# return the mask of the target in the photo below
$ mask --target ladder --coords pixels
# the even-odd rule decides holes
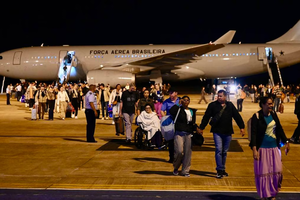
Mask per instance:
[[[266,64],[268,71],[270,79],[270,82],[273,87],[278,82],[279,82],[281,86],[283,86],[283,82],[279,66],[277,59],[276,57],[273,62],[266,62]],[[275,82],[276,80],[276,83]]]

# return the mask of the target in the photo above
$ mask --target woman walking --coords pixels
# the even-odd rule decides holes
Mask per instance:
[[[196,109],[192,109],[188,107],[191,99],[187,96],[183,96],[181,102],[181,106],[174,105],[170,110],[170,113],[175,121],[175,125],[174,148],[174,158],[173,165],[174,169],[173,174],[175,175],[179,175],[179,168],[182,164],[181,176],[182,175],[186,177],[190,177],[189,173],[191,164],[192,147],[192,143],[191,139],[193,131],[197,131],[198,134],[200,134],[200,130],[196,124]]]
[[[261,199],[274,199],[281,187],[282,179],[282,167],[280,147],[280,143],[285,143],[285,150],[286,156],[289,151],[290,147],[289,146],[288,140],[283,130],[276,112],[273,112],[273,102],[271,98],[267,97],[263,97],[260,101],[260,106],[262,109],[253,115],[251,123],[251,139],[250,146],[253,150],[254,166],[255,180],[257,191]]]

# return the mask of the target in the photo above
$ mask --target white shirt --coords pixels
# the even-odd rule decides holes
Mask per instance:
[[[187,122],[191,122],[192,120],[192,115],[190,109],[185,109],[185,110],[187,117]]]
[[[16,91],[21,92],[22,88],[21,84],[20,86],[19,84],[16,88]]]
[[[9,94],[11,93],[11,90],[9,85],[6,89],[6,93]]]

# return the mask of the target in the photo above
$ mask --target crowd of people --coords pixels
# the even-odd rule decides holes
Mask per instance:
[[[49,111],[49,120],[53,120],[53,112],[60,113],[60,118],[64,120],[69,105],[71,108],[72,118],[77,118],[79,109],[85,108],[87,123],[87,142],[97,142],[94,138],[95,120],[100,114],[99,108],[101,107],[103,120],[116,117],[123,117],[126,128],[126,143],[131,143],[132,137],[132,126],[135,115],[137,117],[136,121],[147,126],[143,128],[148,132],[148,138],[159,146],[162,142],[157,139],[162,137],[160,131],[160,119],[168,115],[172,116],[175,126],[175,133],[173,138],[168,141],[169,161],[174,166],[173,175],[179,175],[179,169],[182,164],[181,176],[189,177],[191,162],[192,151],[191,147],[193,134],[203,135],[204,130],[209,123],[211,127],[210,131],[213,135],[215,146],[216,177],[221,178],[229,176],[226,167],[227,154],[232,138],[233,130],[232,119],[234,119],[240,129],[241,136],[245,134],[245,124],[240,114],[243,101],[248,95],[252,102],[258,102],[261,109],[252,116],[249,134],[251,135],[250,146],[253,152],[255,180],[258,193],[262,199],[275,198],[280,189],[282,181],[282,165],[279,150],[284,144],[286,155],[290,149],[289,142],[295,142],[299,140],[300,130],[300,123],[290,141],[286,136],[277,115],[279,104],[285,101],[290,102],[290,96],[296,96],[295,113],[300,120],[300,106],[299,99],[300,90],[298,86],[292,92],[291,87],[267,86],[260,85],[257,89],[253,84],[251,87],[238,85],[236,93],[237,108],[228,100],[229,94],[224,90],[217,91],[214,84],[211,91],[212,101],[207,108],[199,126],[196,123],[196,110],[189,107],[190,101],[190,96],[178,97],[178,92],[173,88],[159,84],[154,84],[149,88],[143,87],[141,91],[137,91],[135,84],[129,84],[122,88],[119,84],[113,89],[108,85],[101,84],[97,85],[79,84],[47,85],[43,82],[38,85],[34,83],[18,85],[14,88],[7,86],[7,97],[10,97],[11,91],[15,90],[17,99],[26,103],[30,109],[37,107],[39,119],[44,119],[44,113]],[[205,88],[202,88],[200,103],[202,99],[207,103],[205,99]],[[109,110],[113,113],[109,117]]]

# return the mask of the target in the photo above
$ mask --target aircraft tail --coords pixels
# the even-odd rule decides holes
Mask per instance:
[[[235,30],[231,30],[229,31],[222,36],[220,38],[213,42],[215,44],[227,44],[231,43],[232,40],[236,32]]]
[[[280,37],[274,40],[267,42],[268,43],[300,43],[300,19],[292,28],[283,35]]]

